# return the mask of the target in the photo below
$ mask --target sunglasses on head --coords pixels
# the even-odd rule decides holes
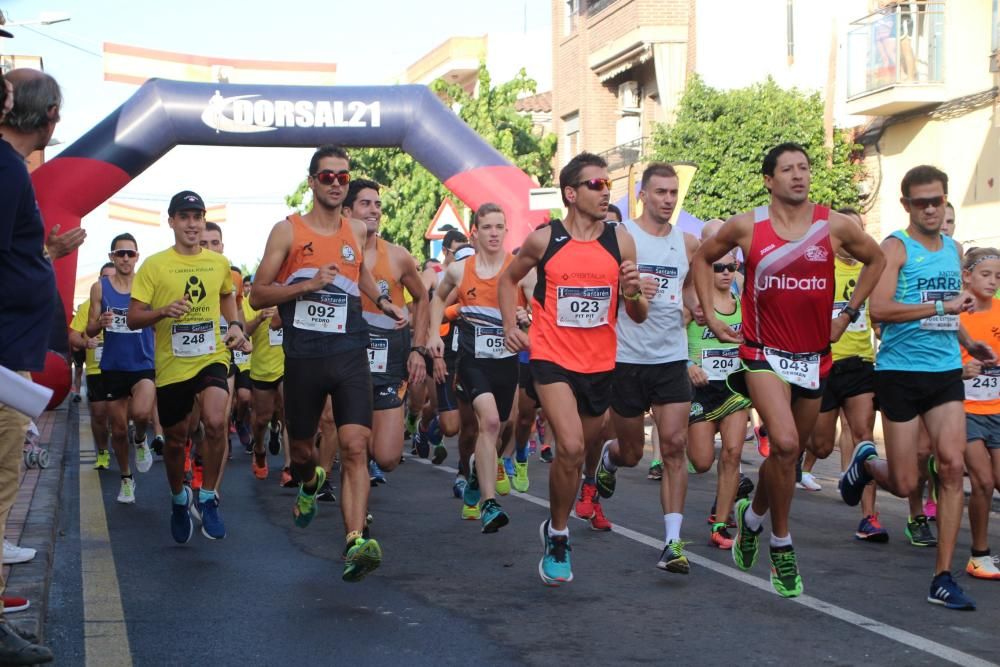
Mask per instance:
[[[329,186],[336,182],[342,186],[347,186],[351,180],[350,173],[345,170],[337,172],[330,170],[322,170],[313,176],[318,182],[325,186]]]
[[[910,205],[919,210],[925,209],[929,207],[933,207],[937,208],[942,206],[945,201],[945,196],[939,194],[939,196],[920,198],[906,198]]]
[[[736,272],[739,267],[739,263],[735,262],[731,263],[713,263],[713,271],[716,273],[722,273],[726,271],[732,272]]]
[[[584,186],[593,191],[599,191],[605,188],[609,190],[611,189],[612,183],[610,179],[604,178],[593,178],[575,183],[573,187],[576,188]]]
[[[136,257],[138,253],[134,250],[124,249],[119,249],[111,252],[111,255],[118,258],[132,258]]]

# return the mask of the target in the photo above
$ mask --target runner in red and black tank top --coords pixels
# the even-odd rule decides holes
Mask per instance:
[[[767,347],[795,353],[823,353],[819,377],[826,377],[832,364],[829,352],[830,330],[830,316],[833,306],[834,265],[828,218],[830,209],[816,204],[813,210],[812,223],[805,235],[794,241],[785,240],[776,233],[770,219],[770,209],[767,205],[755,209],[752,241],[746,262],[746,280],[742,298],[744,344],[740,348],[740,358],[751,361],[765,361],[763,348]]]

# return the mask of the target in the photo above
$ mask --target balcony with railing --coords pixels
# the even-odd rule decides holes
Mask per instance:
[[[608,169],[612,172],[629,166],[641,160],[644,154],[651,146],[649,137],[644,137],[621,144],[599,154],[608,164]]]
[[[944,84],[945,9],[943,2],[905,2],[886,7],[851,24],[847,36],[847,92],[849,113],[869,115],[891,115],[947,100]]]

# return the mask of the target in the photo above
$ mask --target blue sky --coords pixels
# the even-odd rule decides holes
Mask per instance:
[[[226,1],[72,0],[0,0],[0,7],[11,22],[33,20],[43,12],[67,12],[72,20],[50,26],[10,27],[16,38],[0,45],[5,53],[43,56],[46,70],[58,79],[64,91],[64,106],[56,137],[68,145],[133,94],[135,86],[103,81],[102,42],[115,42],[155,49],[236,58],[336,62],[338,84],[385,84],[428,51],[453,35],[479,35],[492,32],[548,31],[551,19],[551,4],[546,0],[426,0],[419,2],[396,0],[301,2]],[[187,188],[198,190],[210,203],[230,202],[230,215],[245,215],[253,234],[241,235],[239,248],[226,247],[234,262],[251,262],[263,246],[265,232],[280,214],[282,199],[302,178],[309,152],[301,149],[232,149],[178,147],[127,186],[116,198],[157,209],[174,192]],[[79,273],[92,271],[103,262],[104,245],[114,234],[105,217],[91,216],[83,221],[90,237],[81,254]],[[169,230],[150,229],[150,244],[165,245],[170,241]],[[239,163],[239,178],[229,176]],[[59,147],[49,150],[49,157],[58,154]],[[242,211],[232,203],[245,203]]]

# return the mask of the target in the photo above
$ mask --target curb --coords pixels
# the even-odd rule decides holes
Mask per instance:
[[[5,588],[12,593],[28,598],[32,604],[27,610],[9,616],[10,620],[38,635],[40,642],[44,644],[44,627],[46,619],[62,488],[66,464],[65,455],[69,438],[75,433],[73,428],[78,422],[78,411],[73,403],[66,401],[55,412],[51,434],[48,442],[42,443],[48,450],[50,459],[48,468],[40,471],[37,485],[32,496],[27,516],[21,532],[21,543],[37,550],[37,556],[30,562],[12,566]]]

